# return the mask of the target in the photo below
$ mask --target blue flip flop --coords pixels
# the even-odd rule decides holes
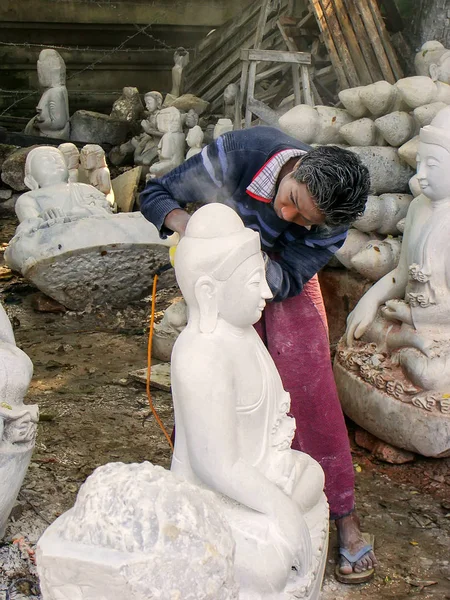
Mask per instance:
[[[340,583],[349,584],[358,584],[368,582],[373,576],[376,569],[372,568],[358,573],[353,572],[349,574],[344,574],[340,572],[340,565],[337,563],[335,571],[335,577]],[[366,542],[366,545],[353,555],[347,550],[341,547],[339,549],[339,555],[344,557],[352,566],[366,554],[374,549],[374,536],[370,534],[364,533],[363,537]]]

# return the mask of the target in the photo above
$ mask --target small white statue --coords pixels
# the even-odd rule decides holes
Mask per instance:
[[[379,281],[365,294],[349,317],[346,338],[341,340],[338,350],[335,372],[341,400],[348,415],[360,425],[387,442],[429,456],[442,456],[450,454],[450,401],[447,396],[450,383],[450,271],[448,257],[450,230],[450,106],[439,112],[430,125],[420,129],[417,171],[417,180],[423,193],[413,200],[407,214],[399,265]]]
[[[87,144],[81,149],[80,158],[81,166],[87,175],[89,183],[105,195],[108,202],[115,208],[114,192],[112,188],[109,168],[107,167],[105,153],[101,146],[94,144]]]
[[[186,142],[189,147],[189,149],[186,155],[186,160],[199,153],[202,151],[202,144],[204,136],[203,130],[198,125],[190,129],[186,137]]]
[[[21,273],[42,291],[67,307],[76,310],[83,310],[87,305],[110,304],[114,306],[124,305],[145,295],[151,288],[155,267],[167,263],[167,250],[158,247],[171,245],[171,241],[161,241],[155,227],[145,219],[141,213],[125,213],[113,214],[113,210],[105,195],[92,185],[68,182],[69,173],[63,155],[56,147],[42,146],[32,150],[28,155],[25,165],[25,183],[32,190],[18,197],[15,208],[20,223],[5,253],[5,262],[13,269]],[[142,270],[136,277],[136,264]]]
[[[439,81],[446,84],[450,84],[450,50],[446,50],[439,58],[436,64],[430,64],[430,75],[433,81]]]
[[[189,53],[184,47],[180,47],[175,50],[174,56],[174,66],[172,69],[172,88],[170,92],[170,96],[174,99],[179,97],[181,93],[182,81],[182,76],[183,70],[189,62]]]
[[[185,145],[185,137],[182,131],[182,120],[180,111],[174,107],[168,107],[158,112],[157,119],[158,130],[164,134],[161,139],[158,146],[158,151],[159,161],[153,164],[150,168],[150,176],[155,177],[161,177],[179,165],[184,161]]]
[[[66,69],[64,61],[58,52],[52,49],[44,49],[40,53],[37,65],[38,76],[40,84],[45,90],[40,100],[36,110],[37,114],[29,123],[24,132],[47,137],[69,139],[70,130],[68,96],[67,89],[65,84],[66,74]]]
[[[38,415],[38,405],[24,405],[23,399],[30,383],[33,371],[33,365],[27,355],[16,346],[13,330],[3,307],[0,303],[0,541],[3,537],[8,519],[18,494],[28,467],[34,447]]]
[[[198,125],[199,121],[199,117],[198,113],[193,109],[190,109],[184,116],[183,114],[184,120],[184,126],[189,130]]]
[[[139,136],[135,136],[131,141],[126,144],[122,145],[125,149],[130,143],[134,153],[134,163],[138,165],[148,166],[155,160],[158,154],[158,144],[162,136],[161,132],[157,129],[157,116],[161,108],[163,99],[162,95],[157,91],[150,91],[145,94],[144,99],[147,112],[146,117],[140,121],[143,132]]]
[[[264,260],[260,250],[259,235],[244,226],[238,215],[226,205],[214,203],[202,207],[191,217],[184,236],[178,245],[175,263],[177,280],[188,307],[188,324],[176,341],[172,355],[172,387],[176,426],[176,438],[171,470],[186,481],[215,491],[236,542],[235,575],[241,591],[240,598],[318,598],[326,554],[327,510],[323,492],[324,476],[321,468],[310,456],[290,449],[296,421],[287,414],[291,398],[283,389],[280,377],[271,357],[252,325],[258,320],[271,293],[265,278]]]
[[[416,53],[415,60],[415,66],[416,74],[420,76],[430,76],[430,65],[438,63],[440,57],[446,50],[442,43],[435,40],[431,40],[424,43],[420,50]]]
[[[57,147],[62,153],[64,157],[69,173],[69,182],[78,182],[79,177],[80,157],[80,153],[76,145],[70,142],[65,143],[61,144]]]
[[[213,136],[215,140],[216,139],[223,134],[233,130],[233,123],[231,119],[225,118],[218,120],[214,128]]]

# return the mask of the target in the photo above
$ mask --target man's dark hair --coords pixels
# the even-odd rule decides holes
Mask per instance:
[[[370,187],[370,178],[369,171],[358,156],[352,152],[336,146],[322,146],[313,149],[303,156],[298,167],[292,174],[295,180],[306,185],[319,208],[325,216],[325,223],[331,226],[346,225],[352,222],[363,213]]]

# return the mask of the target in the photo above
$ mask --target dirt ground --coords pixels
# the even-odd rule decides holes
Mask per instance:
[[[131,371],[145,366],[149,299],[134,304],[122,311],[104,309],[100,311],[53,313],[37,312],[33,307],[38,291],[20,278],[2,274],[0,254],[0,297],[14,326],[17,343],[34,362],[34,376],[26,401],[39,404],[41,415],[35,452],[5,538],[0,545],[0,600],[17,600],[28,596],[40,598],[33,558],[33,549],[39,536],[56,517],[73,505],[79,487],[96,467],[111,461],[134,462],[147,460],[167,468],[170,463],[170,447],[149,412],[144,386],[128,377]],[[381,463],[353,444],[357,499],[364,530],[372,532],[376,538],[376,549],[380,564],[372,583],[350,587],[338,584],[333,577],[336,554],[335,533],[332,529],[327,571],[321,600],[406,599],[413,597],[439,600],[450,599],[450,459],[435,460],[420,458],[413,464],[396,466]],[[154,400],[160,416],[170,431],[173,423],[170,393],[154,391]],[[169,274],[161,281],[157,310],[161,312],[179,292]],[[16,224],[12,216],[0,215],[0,243],[6,243],[13,234]]]

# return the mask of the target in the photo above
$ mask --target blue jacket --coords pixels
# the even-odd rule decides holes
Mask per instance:
[[[275,302],[299,294],[308,280],[324,266],[343,243],[347,233],[347,227],[312,226],[311,230],[282,220],[276,214],[271,203],[266,203],[256,200],[246,193],[246,189],[256,174],[274,154],[285,149],[296,148],[308,151],[310,147],[272,127],[259,127],[226,133],[207,146],[199,153],[161,178],[150,181],[140,195],[141,210],[144,216],[159,229],[162,238],[172,233],[164,227],[164,221],[168,213],[175,209],[185,207],[188,202],[221,202],[231,207],[239,214],[246,226],[260,233],[262,250],[270,255],[266,262],[266,274]]]

